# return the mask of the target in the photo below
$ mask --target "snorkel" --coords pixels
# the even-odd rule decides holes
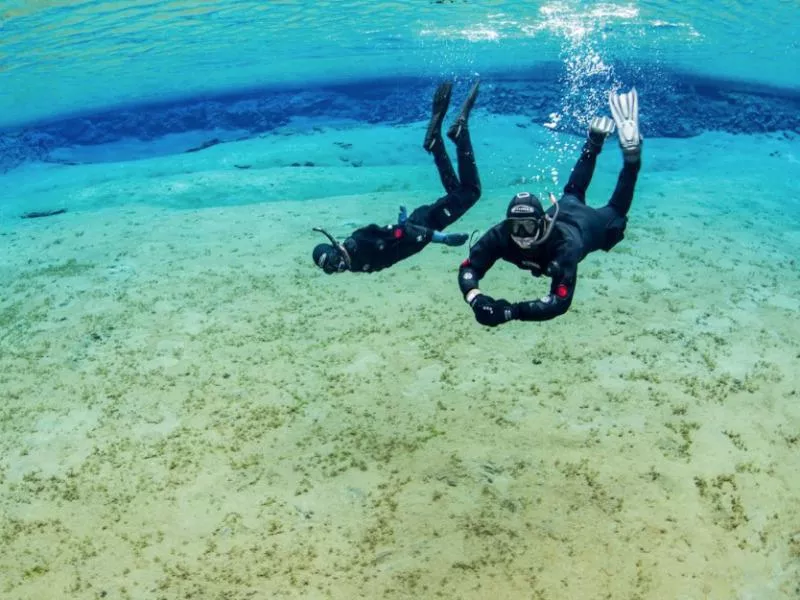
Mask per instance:
[[[557,218],[559,213],[560,207],[556,197],[552,192],[549,192],[549,199],[551,203],[555,208],[554,213],[552,217],[544,216],[545,220],[547,223],[546,229],[542,238],[535,243],[540,244],[546,241],[550,235],[552,231]]]
[[[469,242],[469,250],[472,250],[473,247],[475,242],[475,237],[480,234],[480,230],[476,229],[475,228],[470,235]]]
[[[339,242],[330,234],[325,230],[325,229],[317,227],[311,229],[322,234],[329,239],[332,245],[339,253],[348,271],[351,267],[351,259],[348,253],[343,245]]]

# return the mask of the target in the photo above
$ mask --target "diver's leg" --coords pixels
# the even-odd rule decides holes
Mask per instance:
[[[474,197],[473,203],[481,196],[481,184],[469,130],[466,121],[461,128],[461,132],[456,140],[460,187],[463,194]]]
[[[451,193],[457,189],[460,184],[440,133],[432,142],[430,151],[433,155],[440,179],[446,193]]]
[[[583,146],[580,156],[570,175],[568,182],[564,189],[564,194],[573,196],[585,204],[585,195],[594,173],[597,157],[601,151],[606,137],[613,131],[614,123],[608,117],[594,117],[591,123],[587,139]]]
[[[625,217],[630,209],[639,172],[641,165],[641,160],[634,162],[625,162],[619,175],[617,183],[608,205],[615,209],[620,216]]]
[[[461,217],[481,196],[481,187],[468,127],[469,116],[478,94],[479,82],[476,82],[471,89],[454,124],[450,127],[447,134],[457,147],[459,168],[459,178],[452,177],[456,180],[456,186],[451,188],[446,187],[447,194],[437,200],[434,204],[418,207],[408,218],[409,222],[434,230],[438,234],[433,241],[455,245],[461,245],[466,239],[465,234],[442,234],[441,231]],[[438,149],[439,144],[437,140],[430,146],[432,151]],[[443,184],[445,179],[440,168]],[[439,166],[436,152],[433,152]],[[436,139],[435,134],[432,139]]]
[[[476,163],[468,125],[469,116],[478,94],[480,82],[476,82],[470,90],[458,116],[448,131],[448,136],[456,144],[460,184],[455,190],[448,190],[448,194],[436,202],[430,216],[430,226],[437,230],[442,230],[456,221],[477,202],[481,195],[481,184]]]
[[[598,156],[600,149],[588,141],[584,144],[581,154],[570,175],[568,182],[564,188],[564,195],[569,195],[573,196],[583,203],[585,203],[585,195],[592,178],[595,169],[597,156]]]
[[[625,162],[619,175],[616,187],[608,204],[597,210],[597,215],[605,221],[604,239],[599,240],[598,247],[606,251],[610,250],[623,239],[627,223],[627,214],[631,206],[635,187],[641,162]]]
[[[609,104],[617,129],[624,162],[623,168],[620,173],[616,187],[609,202],[609,206],[613,207],[621,216],[626,217],[632,202],[634,190],[641,165],[642,139],[639,127],[638,104],[638,93],[633,87],[629,93],[617,94],[612,91],[609,95]]]
[[[461,245],[466,238],[464,234],[447,234],[441,233],[447,226],[451,224],[467,210],[460,210],[466,205],[468,209],[468,202],[460,188],[438,199],[435,203],[419,206],[408,217],[407,222],[414,226],[426,228],[434,231],[433,242],[446,243],[450,245]],[[462,241],[457,243],[450,243],[457,239],[463,239]]]
[[[629,210],[631,206],[635,187],[641,165],[642,137],[639,129],[638,106],[638,95],[634,87],[630,92],[621,94],[609,93],[609,104],[616,127],[623,156],[624,163],[614,191],[607,206],[600,211],[609,213],[606,228],[606,240],[602,249],[608,251],[623,239]]]
[[[467,97],[464,102],[458,115],[454,122],[448,130],[447,135],[454,143],[458,144],[459,138],[463,130],[466,130],[470,114],[478,95],[480,83],[479,79],[473,85],[468,93]]]
[[[452,91],[452,83],[446,82],[439,85],[434,95],[432,105],[432,113],[426,133],[423,146],[426,151],[432,154],[443,186],[446,192],[450,193],[458,187],[459,183],[451,161],[447,153],[441,132],[442,124],[448,108]]]

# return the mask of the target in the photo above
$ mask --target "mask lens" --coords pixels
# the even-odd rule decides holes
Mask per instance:
[[[329,274],[339,272],[342,266],[342,259],[338,252],[332,251],[320,257],[319,265],[325,273]]]
[[[521,220],[511,220],[511,234],[518,237],[530,237],[536,235],[540,228],[540,222],[535,219],[525,219]]]
[[[326,273],[335,273],[339,271],[340,262],[334,258],[330,258],[325,264],[323,268]]]

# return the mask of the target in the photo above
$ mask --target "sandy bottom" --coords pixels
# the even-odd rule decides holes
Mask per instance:
[[[342,235],[361,222],[390,222],[400,201],[413,206],[436,198],[435,173],[417,144],[420,127],[399,131],[402,143],[391,142],[390,130],[323,131],[220,146],[189,156],[101,166],[32,168],[5,177],[15,192],[3,202],[0,324],[0,595],[4,598],[270,598],[779,599],[800,597],[800,308],[797,144],[776,137],[757,139],[715,136],[679,141],[647,140],[647,159],[626,240],[611,253],[592,255],[581,265],[574,308],[562,318],[543,324],[512,323],[491,331],[478,326],[457,291],[456,269],[466,250],[434,247],[379,275],[326,277],[309,262],[318,224]],[[485,228],[500,217],[512,193],[534,179],[533,192],[548,189],[533,169],[506,159],[531,142],[475,127],[486,194],[458,229]],[[494,296],[516,300],[541,296],[547,283],[499,264],[481,286]],[[589,201],[598,205],[609,194],[620,160],[613,146],[602,156]],[[22,207],[68,206],[69,213],[45,219],[19,220]],[[294,152],[317,164],[291,167]]]

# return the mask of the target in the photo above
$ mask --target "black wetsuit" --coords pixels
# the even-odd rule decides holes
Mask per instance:
[[[625,163],[620,173],[614,192],[607,206],[597,209],[585,205],[585,194],[592,177],[600,148],[587,141],[560,199],[558,216],[550,236],[544,243],[526,250],[520,248],[511,238],[504,222],[495,225],[472,247],[468,259],[462,263],[459,272],[459,285],[463,294],[479,287],[478,283],[499,258],[531,272],[535,276],[549,275],[552,280],[549,294],[538,300],[514,304],[513,318],[530,321],[540,321],[552,319],[566,312],[570,306],[577,281],[577,265],[589,253],[598,250],[608,251],[623,238],[633,194],[641,162]],[[548,214],[553,215],[556,207],[550,207]]]
[[[354,231],[343,243],[350,258],[350,272],[375,272],[386,268],[419,252],[431,242],[435,231],[442,231],[461,217],[477,202],[481,194],[481,186],[468,129],[465,125],[456,140],[457,156],[459,172],[457,176],[446,150],[443,138],[439,136],[431,149],[446,195],[438,199],[435,203],[418,207],[409,216],[405,223],[383,226],[372,224]]]

